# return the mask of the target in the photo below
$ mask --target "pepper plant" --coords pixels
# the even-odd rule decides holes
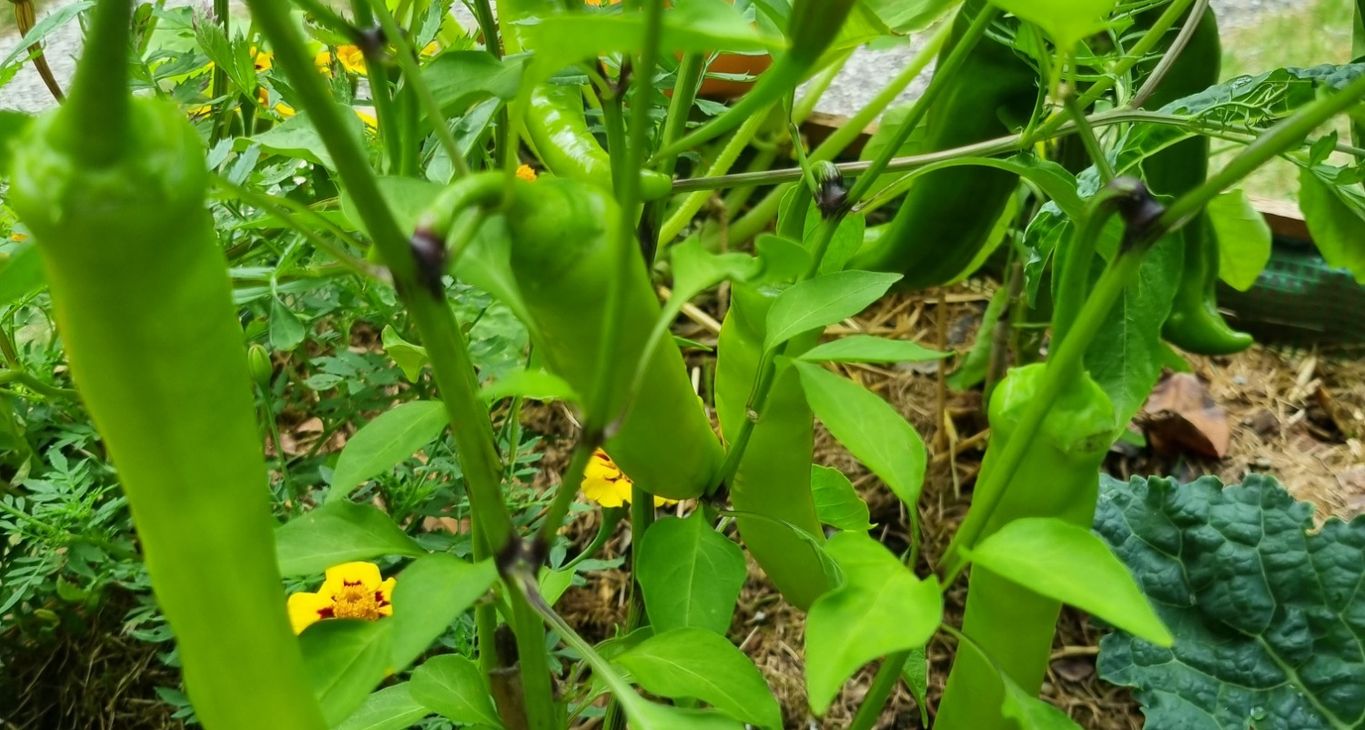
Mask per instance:
[[[790,604],[806,612],[805,679],[810,713],[823,716],[855,671],[880,663],[851,725],[872,728],[892,690],[940,633],[957,647],[935,723],[942,728],[1065,727],[1071,722],[1038,699],[1061,604],[1077,606],[1144,645],[1169,649],[1177,640],[1123,562],[1093,532],[1102,459],[1177,351],[1227,353],[1251,344],[1222,320],[1211,297],[1221,261],[1262,254],[1269,232],[1226,224],[1247,209],[1237,182],[1276,156],[1302,167],[1309,224],[1328,258],[1365,273],[1352,247],[1365,223],[1356,158],[1362,151],[1318,130],[1365,99],[1365,65],[1278,70],[1217,85],[1218,27],[1206,0],[968,0],[962,3],[826,0],[473,1],[477,32],[464,33],[441,0],[354,0],[342,10],[316,0],[247,0],[251,21],[234,30],[224,3],[194,37],[215,65],[196,83],[132,29],[149,16],[128,0],[97,0],[69,98],[49,115],[12,123],[8,201],[35,239],[12,258],[38,253],[76,389],[102,436],[128,499],[157,600],[175,635],[190,701],[205,727],[405,727],[433,713],[457,724],[547,730],[597,719],[610,728],[777,727],[787,723],[757,667],[726,636],[745,575],[744,547]],[[221,229],[205,208],[210,186],[217,201],[255,210],[394,307],[381,344],[413,388],[357,431],[315,483],[292,485],[286,522],[274,526],[250,385],[271,384],[274,365],[257,332],[241,332]],[[826,340],[823,331],[889,294],[956,281],[1001,258],[1013,283],[993,308],[1049,322],[1047,353],[984,334],[978,350],[1017,367],[987,374],[991,436],[969,511],[943,555],[924,554],[917,507],[926,471],[926,444],[894,407],[839,370],[845,364],[944,360],[916,343],[862,335]],[[865,108],[812,150],[798,128],[852,49],[878,37],[924,32],[941,18],[924,51]],[[443,509],[463,539],[436,541],[366,489],[449,430],[461,488]],[[629,518],[630,614],[615,636],[592,644],[555,610],[557,600]],[[529,504],[514,498],[526,402],[562,402],[575,413],[577,432],[550,495]],[[811,463],[816,419],[908,508],[911,546],[899,555],[870,537],[867,512],[846,475]],[[472,347],[467,303],[474,295],[494,298],[530,339],[516,367],[494,367]],[[728,293],[714,354],[688,353],[669,328],[689,303],[720,287]],[[726,109],[697,96],[720,58],[772,55],[772,64]],[[936,70],[917,102],[891,114],[856,162],[836,159],[932,59]],[[304,338],[278,274],[270,277],[269,345],[289,351]],[[595,539],[569,559],[562,533],[581,492],[603,509]],[[1331,702],[1328,726],[1350,726],[1365,709],[1360,692]],[[963,621],[945,621],[944,592],[958,580],[969,581]],[[1240,147],[1211,175],[1208,138]],[[289,163],[269,183],[250,173],[264,156]],[[868,225],[874,210],[898,205],[888,224]],[[312,189],[284,185],[306,169]],[[778,147],[797,164],[777,168]]]

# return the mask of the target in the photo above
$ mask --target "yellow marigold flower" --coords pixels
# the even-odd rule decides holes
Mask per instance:
[[[268,108],[270,104],[270,95],[268,90],[263,85],[257,88],[257,100],[259,105],[265,108]]]
[[[620,507],[630,503],[633,482],[600,447],[594,453],[585,469],[581,490],[588,499],[606,508]],[[678,500],[670,500],[655,496],[654,501],[656,507],[672,504],[677,504]]]
[[[332,53],[328,50],[324,49],[316,54],[314,58],[315,66],[320,73],[329,78],[332,76]]]
[[[396,578],[382,579],[378,566],[368,562],[350,562],[327,568],[323,585],[316,593],[300,592],[288,596],[287,607],[293,629],[296,635],[312,624],[323,619],[348,619],[373,620],[392,615],[391,597]]]
[[[10,240],[14,242],[19,243],[26,241],[29,237],[27,234],[16,231],[11,232]]]
[[[273,66],[273,52],[260,50],[253,46],[250,50],[255,70],[258,73],[270,70]]]
[[[193,104],[186,108],[187,115],[192,119],[199,119],[207,116],[211,113],[213,108],[211,104]]]
[[[365,126],[371,130],[377,130],[378,126],[378,121],[376,117],[373,113],[359,109],[354,109],[353,111],[359,119],[363,122]]]
[[[366,64],[363,51],[358,47],[354,45],[344,45],[336,48],[336,56],[342,67],[347,71],[354,74],[366,74]]]
[[[520,164],[515,172],[517,178],[530,182],[534,182],[538,176],[535,170],[527,164]],[[597,453],[604,453],[599,450]]]
[[[420,55],[425,58],[434,56],[440,53],[441,47],[437,41],[433,40],[424,46],[420,51]]]

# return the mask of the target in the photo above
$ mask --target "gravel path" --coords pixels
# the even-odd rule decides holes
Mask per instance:
[[[886,50],[858,49],[820,102],[819,111],[835,114],[851,114],[875,95],[885,81],[893,77],[921,47],[922,39],[912,39],[906,43]],[[1211,0],[1225,28],[1236,28],[1253,24],[1268,14],[1296,7],[1296,0]],[[9,85],[0,90],[0,109],[39,110],[51,104],[51,98],[35,72],[26,65]],[[80,43],[77,25],[72,23],[48,39],[47,56],[56,76],[64,82],[71,74]],[[927,72],[901,95],[899,102],[909,101],[919,94],[927,80]],[[0,40],[0,59],[8,54],[19,42],[13,31]],[[48,13],[75,0],[39,0],[40,13]],[[207,0],[167,0],[167,6],[199,5],[207,13],[211,3]],[[468,27],[474,26],[472,18],[458,2],[456,10]],[[0,3],[0,13],[9,9]]]

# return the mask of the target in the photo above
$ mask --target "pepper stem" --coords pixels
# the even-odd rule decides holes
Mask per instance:
[[[67,100],[60,109],[55,130],[60,144],[82,163],[94,166],[109,165],[122,154],[131,131],[128,56],[132,9],[130,0],[98,0],[91,17],[85,44]]]

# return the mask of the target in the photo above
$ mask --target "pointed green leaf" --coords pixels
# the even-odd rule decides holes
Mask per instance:
[[[334,730],[407,730],[431,713],[425,706],[417,702],[412,696],[409,684],[404,682],[381,689],[369,695],[359,707]]]
[[[1221,279],[1238,291],[1249,291],[1271,258],[1273,233],[1264,217],[1254,206],[1244,191],[1238,189],[1222,193],[1210,201],[1206,209],[1219,249],[1219,274]]]
[[[858,495],[849,479],[839,470],[813,464],[811,478],[812,493],[817,514],[822,523],[846,531],[866,531],[872,528],[868,506]]]
[[[1313,240],[1327,263],[1348,270],[1359,283],[1365,284],[1365,196],[1355,190],[1329,183],[1309,169],[1303,169],[1300,175],[1299,203]]]
[[[1073,721],[1061,710],[1041,699],[1030,695],[1006,675],[1001,674],[1005,690],[1002,709],[1003,718],[1016,720],[1019,730],[1081,730],[1080,726]]]
[[[387,555],[420,555],[424,553],[420,546],[400,529],[387,514],[370,505],[342,501],[325,504],[278,527],[275,532],[277,558],[282,576],[313,575],[321,574],[328,568],[345,562],[371,559]]]
[[[702,628],[682,628],[656,634],[617,656],[613,661],[629,672],[637,683],[650,693],[671,699],[686,698],[698,699],[745,723],[770,728],[780,728],[782,723],[780,708],[755,664],[721,635]]]
[[[315,695],[329,725],[337,725],[365,702],[367,695],[384,679],[389,667],[390,621],[343,620],[320,621],[307,628],[299,637],[306,673],[312,681]]]
[[[937,579],[919,580],[891,554],[865,534],[846,532],[831,538],[826,548],[844,573],[846,583],[817,599],[808,614],[806,628],[806,678],[810,705],[815,715],[824,715],[843,683],[863,665],[879,657],[925,645],[938,628],[942,617],[942,597]]]
[[[407,341],[402,338],[391,325],[386,325],[381,332],[381,342],[386,352],[402,371],[406,379],[410,382],[416,382],[422,370],[429,362],[429,357],[425,348]]]
[[[947,358],[950,354],[927,348],[915,342],[906,340],[894,340],[866,335],[852,335],[819,345],[803,354],[799,359],[812,362],[871,363],[922,362]]]
[[[795,361],[808,402],[815,413],[839,442],[888,485],[903,502],[913,507],[917,502],[925,473],[926,453],[922,440],[913,427],[888,403],[856,383],[832,373],[815,364]]]
[[[512,397],[519,397],[539,401],[555,401],[578,402],[578,397],[571,385],[559,377],[542,369],[521,369],[507,373],[497,380],[482,387],[479,392],[480,398],[490,402]]]
[[[14,249],[7,259],[0,260],[0,307],[6,307],[19,301],[40,289],[45,281],[40,253],[36,244],[31,243]]]
[[[403,462],[437,438],[449,422],[443,402],[422,400],[403,403],[383,413],[359,429],[345,445],[338,459],[327,498],[328,502],[344,499],[353,489],[365,481]]]
[[[456,654],[445,654],[428,660],[414,670],[409,684],[414,699],[449,720],[460,724],[503,727],[496,711],[486,679],[478,664],[467,658]]]
[[[279,299],[275,298],[272,303],[269,315],[269,337],[272,348],[282,352],[287,352],[291,351],[304,341],[307,333],[305,326],[295,314]]]
[[[1039,594],[1080,608],[1111,624],[1160,646],[1170,646],[1173,638],[1135,582],[1128,570],[1098,537],[1089,531],[1055,518],[1025,518],[1011,521],[970,551],[974,569],[985,569]]]
[[[1116,5],[1116,0],[991,0],[1000,8],[1040,27],[1051,36],[1063,53],[1070,53],[1077,42],[1103,28],[1106,20]]]
[[[764,349],[769,350],[804,332],[823,328],[857,314],[882,297],[902,275],[850,270],[826,274],[796,283],[779,295],[772,305],[767,316]]]
[[[728,630],[736,601],[747,574],[743,553],[737,545],[713,529],[698,510],[686,519],[667,518],[651,525],[641,541],[637,576],[651,622],[660,631],[688,627],[700,627],[722,635]]]
[[[497,578],[497,570],[490,559],[472,564],[447,554],[433,554],[417,558],[396,577],[393,593],[392,668],[396,671],[402,670],[429,648],[449,627],[454,620],[472,606],[489,588]]]

